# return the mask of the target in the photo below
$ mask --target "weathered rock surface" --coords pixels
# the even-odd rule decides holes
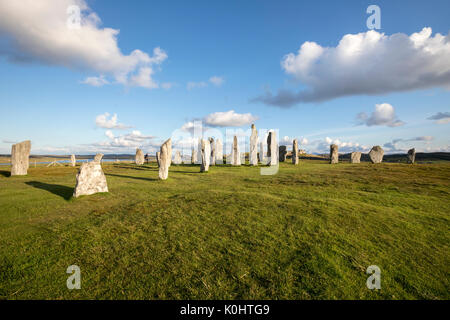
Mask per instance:
[[[156,160],[159,168],[160,166],[160,151],[159,151],[157,152],[156,153]]]
[[[238,139],[237,136],[234,136],[232,148],[231,158],[232,163],[231,164],[235,166],[240,166],[241,164],[241,157],[239,149]]]
[[[76,159],[75,155],[72,154],[70,159],[71,163],[71,166],[74,167],[76,166]]]
[[[278,145],[276,139],[276,135],[275,131],[270,131],[267,138],[267,147],[268,145],[267,151],[268,161],[268,165],[277,165],[278,163]]]
[[[99,154],[95,154],[97,155],[95,156],[93,162],[101,163],[102,159],[104,155],[100,153]]]
[[[160,161],[159,172],[159,179],[164,180],[168,179],[169,168],[171,163],[172,157],[172,145],[170,137],[168,140],[164,142],[160,149],[160,158],[159,163]]]
[[[213,138],[209,138],[210,146],[210,150],[211,154],[210,159],[210,165],[213,166],[216,164],[216,146],[215,142]]]
[[[90,195],[101,192],[108,192],[108,188],[106,178],[102,170],[101,165],[99,161],[95,161],[91,162],[85,163],[82,164],[76,177],[76,184],[73,196],[78,197],[84,195]]]
[[[192,147],[191,152],[191,164],[196,164],[197,162],[197,152],[194,147]]]
[[[294,139],[293,142],[292,160],[292,162],[294,165],[298,165],[299,163],[298,143],[298,140],[296,139]]]
[[[173,164],[178,165],[180,165],[182,162],[180,151],[177,150],[175,153],[173,161]]]
[[[413,149],[408,150],[407,157],[407,163],[412,164],[416,163],[415,162],[415,157],[416,153],[415,148],[411,148]]]
[[[330,162],[331,164],[335,164],[339,162],[338,147],[336,144],[332,144],[331,146],[330,144]]]
[[[351,156],[350,162],[353,163],[360,163],[361,153],[362,152],[353,152],[352,151]]]
[[[13,145],[11,153],[11,162],[12,166],[11,171],[11,176],[20,175],[27,175],[27,171],[29,167],[29,158],[31,147],[31,141],[27,140]]]
[[[206,140],[202,140],[201,155],[202,153],[202,161],[200,169],[200,172],[207,172],[209,169],[210,162],[211,156],[211,146],[210,141]]]
[[[264,154],[264,143],[262,142],[260,142],[259,153],[259,159],[260,163],[265,164],[266,160]]]
[[[287,147],[284,145],[280,146],[279,147],[279,161],[281,162],[285,162],[287,153]]]
[[[379,146],[374,146],[369,153],[369,156],[372,163],[381,163],[383,159],[384,154],[384,150]]]
[[[223,145],[221,140],[219,139],[217,139],[216,142],[216,164],[223,164]]]
[[[257,148],[258,140],[258,133],[254,124],[252,124],[251,129],[250,144],[249,163],[254,166],[258,165],[258,152]]]
[[[202,140],[204,139],[199,138],[198,141],[197,158],[197,164],[200,164],[201,166],[202,160]]]
[[[135,163],[138,165],[143,165],[145,160],[145,158],[144,154],[142,150],[138,148],[137,150],[136,148]]]

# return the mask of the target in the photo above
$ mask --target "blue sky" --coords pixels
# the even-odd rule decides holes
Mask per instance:
[[[337,142],[343,152],[357,150],[368,151],[372,145],[382,145],[387,152],[402,152],[413,146],[420,151],[450,151],[450,76],[449,1],[185,1],[93,1],[71,0],[27,2],[11,4],[9,0],[0,0],[0,78],[0,153],[9,153],[13,142],[32,139],[32,154],[107,153],[132,153],[138,146],[151,153],[177,129],[188,128],[191,121],[205,118],[203,126],[221,130],[241,128],[247,130],[252,122],[260,129],[279,129],[280,143],[290,144],[293,138],[301,139],[300,148],[313,152],[325,152],[331,142]],[[366,8],[373,3],[381,8],[381,29],[368,32]],[[65,23],[71,14],[65,10],[73,4],[81,8],[81,29],[69,29]],[[349,50],[357,43],[359,55],[342,58],[336,47],[346,35],[353,35],[342,49]],[[114,37],[105,28],[120,30]],[[299,48],[306,43],[304,53],[299,55]],[[310,52],[315,60],[307,61]],[[289,53],[293,60],[285,60]]]

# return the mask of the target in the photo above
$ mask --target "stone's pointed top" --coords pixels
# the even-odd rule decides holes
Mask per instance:
[[[99,153],[94,157],[93,163],[94,162],[100,163],[104,155],[105,154]]]
[[[255,129],[255,124],[252,124],[251,127],[253,129]]]

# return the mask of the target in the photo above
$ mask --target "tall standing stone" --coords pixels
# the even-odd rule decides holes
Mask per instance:
[[[159,179],[164,180],[168,178],[169,169],[172,158],[172,145],[170,137],[168,140],[164,142],[160,149],[160,158],[159,175]]]
[[[31,147],[31,141],[27,140],[13,145],[11,153],[11,162],[12,166],[11,171],[11,176],[18,175],[27,175],[27,171],[29,167],[29,158]]]
[[[100,153],[98,153],[94,158],[93,162],[100,163],[102,162],[102,159],[104,155]]]
[[[353,152],[352,151],[351,156],[350,162],[353,163],[360,163],[361,153],[362,152]]]
[[[76,177],[76,184],[73,196],[78,197],[82,195],[90,195],[101,192],[108,192],[108,188],[106,178],[102,170],[101,166],[100,161],[93,161],[91,162],[87,162],[82,164],[80,168]]]
[[[292,162],[294,165],[298,165],[299,163],[298,145],[298,140],[294,138],[293,143],[292,158]]]
[[[211,155],[210,158],[210,165],[213,166],[216,164],[216,144],[214,139],[213,138],[209,138],[210,146]]]
[[[216,161],[215,159],[216,164],[223,164],[223,145],[221,140],[219,139],[217,139],[216,142]]]
[[[330,163],[333,164],[337,164],[339,161],[338,146],[339,145],[334,144],[330,145]]]
[[[379,146],[375,146],[370,150],[369,155],[371,162],[375,164],[377,163],[381,163],[383,159],[384,154],[384,150]]]
[[[143,151],[141,149],[137,148],[136,151],[135,159],[135,163],[138,165],[143,165],[145,160],[145,157]]]
[[[258,165],[258,158],[257,156],[258,152],[257,148],[258,140],[258,133],[254,124],[252,124],[251,129],[250,144],[249,163],[254,166]]]
[[[156,159],[158,167],[160,167],[160,151],[156,152]]]
[[[266,160],[264,154],[264,144],[261,140],[259,150],[259,159],[260,163],[265,164]]]
[[[202,162],[202,143],[203,139],[199,138],[198,139],[197,159],[197,164],[201,164]]]
[[[279,161],[281,162],[285,162],[287,153],[287,147],[284,145],[280,146],[279,147]]]
[[[231,164],[235,166],[240,166],[241,164],[241,158],[239,149],[238,140],[237,136],[234,136],[231,155],[232,160],[231,158],[232,163]]]
[[[197,152],[194,147],[192,147],[191,152],[191,164],[196,164],[197,162]]]
[[[180,151],[177,150],[175,153],[173,161],[173,164],[180,165],[182,162]]]
[[[203,140],[202,138],[201,147],[202,161],[200,169],[201,172],[207,172],[209,169],[210,162],[211,156],[211,145],[209,140]]]
[[[76,159],[75,155],[72,154],[70,159],[71,163],[71,166],[74,167],[76,166]]]
[[[412,164],[416,163],[415,162],[415,158],[416,154],[415,148],[411,148],[413,149],[408,150],[407,157],[407,163]]]
[[[272,166],[278,164],[278,148],[276,139],[276,135],[275,131],[270,131],[267,138],[267,147],[268,145],[267,151],[268,161],[268,165]]]

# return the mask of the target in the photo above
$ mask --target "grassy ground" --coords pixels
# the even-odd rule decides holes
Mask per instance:
[[[0,273],[0,298],[11,299],[280,299],[450,299],[450,220],[450,164],[347,164],[329,165],[322,161],[303,160],[298,167],[284,162],[275,176],[261,176],[258,168],[221,166],[211,167],[210,172],[201,174],[198,166],[171,166],[169,181],[159,181],[156,165],[107,164],[103,165],[111,193],[72,199],[76,167],[30,168],[28,176],[10,178],[8,169],[0,167]],[[66,286],[66,268],[74,264],[81,268],[82,290],[68,290]],[[371,291],[366,288],[366,269],[370,264],[381,267],[381,290]]]

